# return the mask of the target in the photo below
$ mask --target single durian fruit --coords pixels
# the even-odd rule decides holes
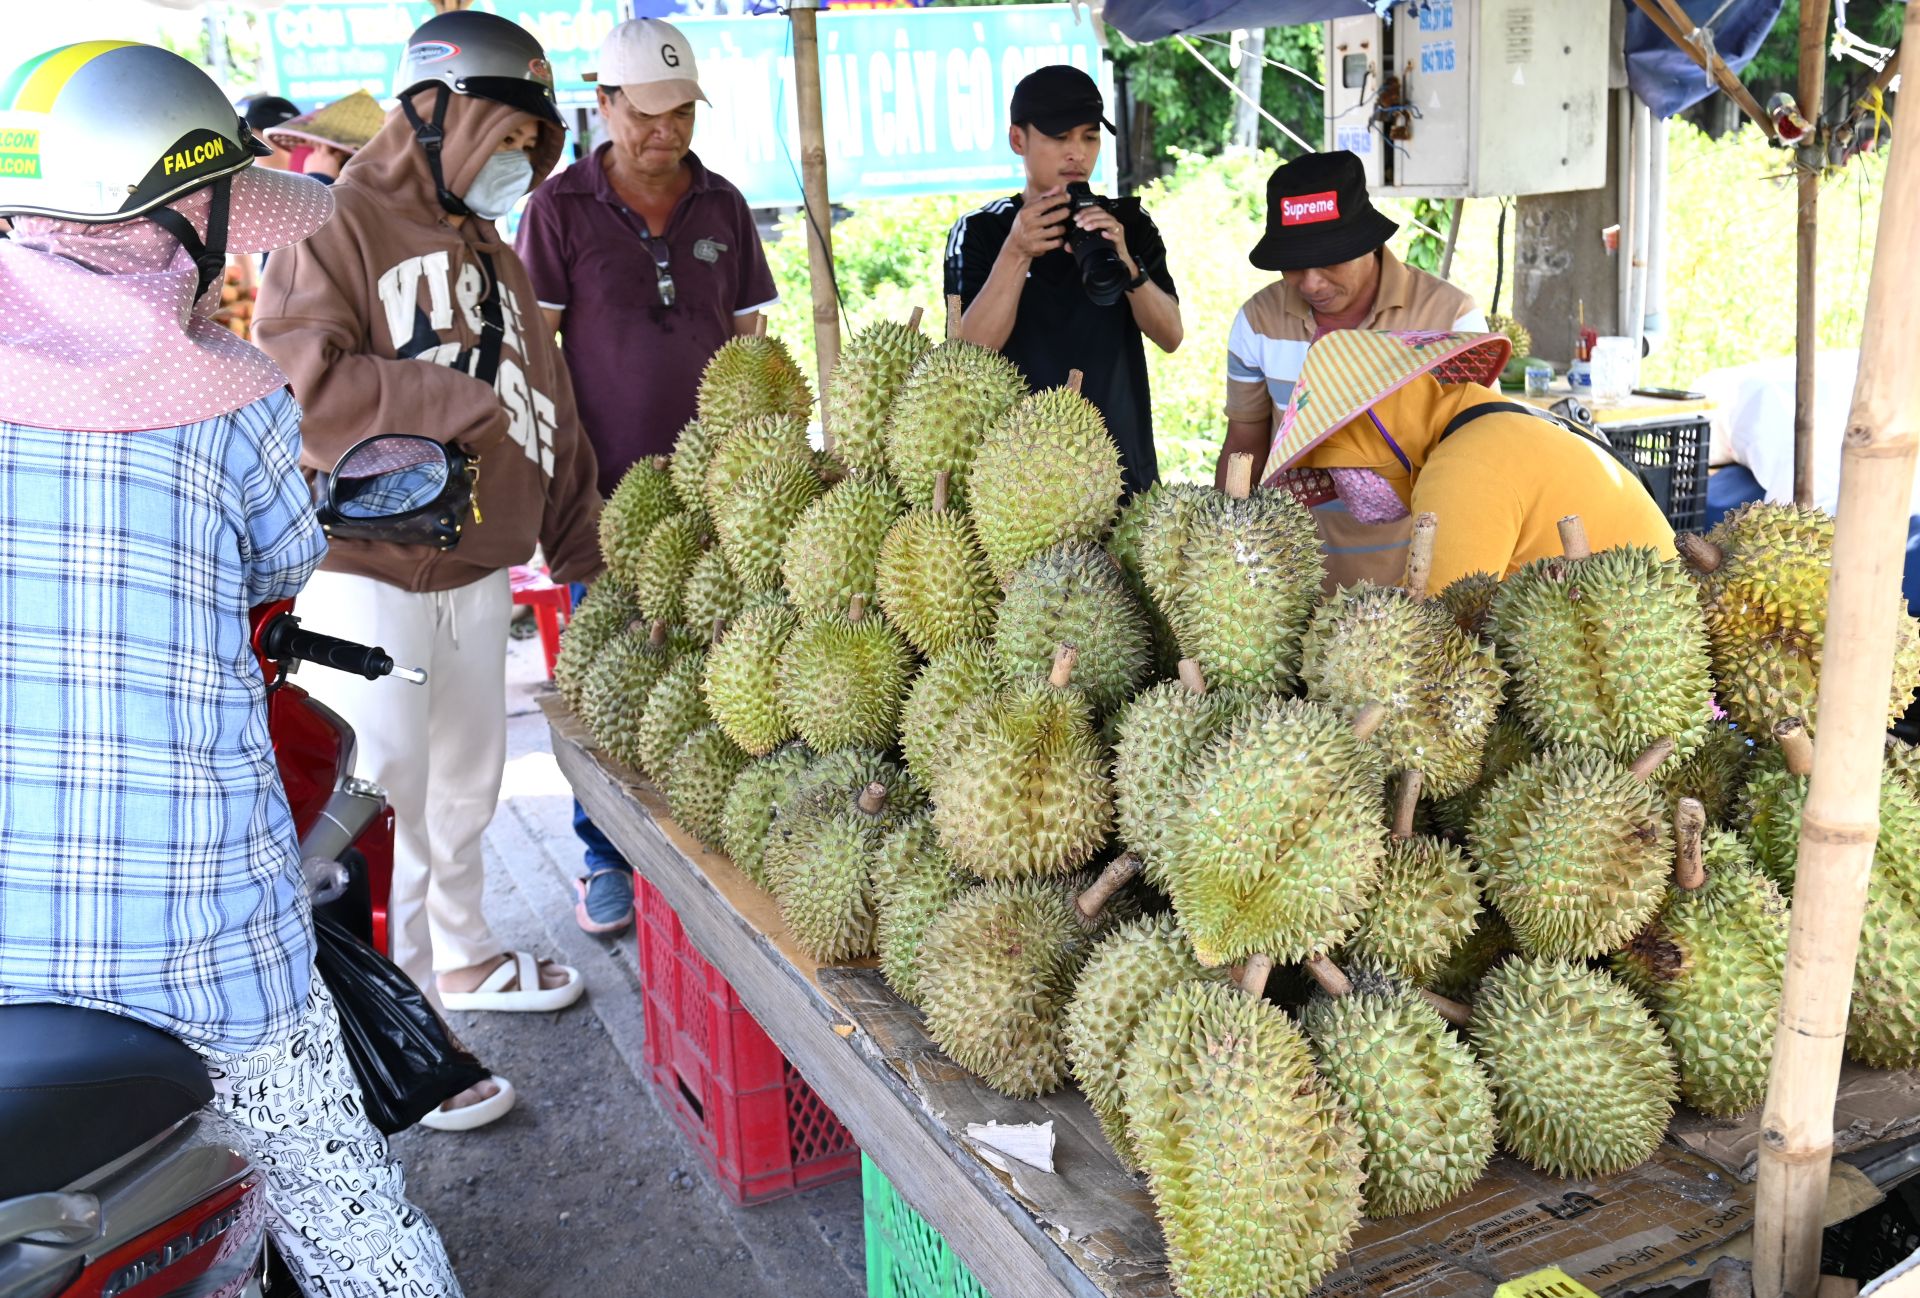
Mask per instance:
[[[1704,537],[1684,535],[1677,540],[1682,555],[1697,581],[1711,648],[1717,700],[1737,725],[1752,734],[1763,735],[1785,718],[1802,718],[1810,730],[1815,726],[1818,679],[1823,655],[1829,580],[1832,568],[1833,518],[1820,509],[1756,501],[1731,512]],[[1888,716],[1889,725],[1905,712],[1920,681],[1920,624],[1908,614],[1903,597],[1897,621],[1895,660]]]
[[[689,622],[684,596],[687,583],[708,543],[708,538],[699,521],[683,511],[664,520],[651,531],[633,572],[633,592],[644,616],[650,620],[663,619],[674,625]]]
[[[696,418],[683,426],[676,436],[668,471],[676,494],[685,510],[694,513],[711,529],[711,518],[706,504],[705,483],[707,469],[718,441],[717,435],[710,432]]]
[[[894,991],[911,1004],[920,1005],[919,979],[925,930],[947,905],[975,882],[955,867],[939,845],[929,814],[921,812],[888,830],[872,861],[872,886],[876,912],[874,947],[882,974]]]
[[[723,813],[734,779],[751,758],[715,726],[709,725],[694,731],[681,745],[666,765],[662,784],[674,820],[709,849],[720,850],[724,841]]]
[[[1742,732],[1717,721],[1710,725],[1704,742],[1684,761],[1663,764],[1651,781],[1665,803],[1670,805],[1685,796],[1701,801],[1710,826],[1721,827],[1730,824],[1754,754],[1754,746]]]
[[[992,632],[1000,596],[969,518],[948,508],[948,472],[938,472],[931,507],[910,512],[893,524],[880,547],[875,575],[878,598],[887,617],[919,651],[933,658],[966,641],[984,638]]]
[[[1421,514],[1414,526],[1407,586],[1389,589],[1362,583],[1335,592],[1314,613],[1303,642],[1302,676],[1308,698],[1346,712],[1377,700],[1388,705],[1388,716],[1372,740],[1392,770],[1420,772],[1421,786],[1430,798],[1460,794],[1479,778],[1486,739],[1501,705],[1505,678],[1490,644],[1462,633],[1444,607],[1425,598],[1436,528],[1434,514]]]
[[[903,506],[897,493],[883,476],[851,477],[834,485],[806,508],[785,539],[780,567],[790,602],[805,619],[845,610],[852,596],[859,594],[871,605],[876,600],[876,565],[882,545]]]
[[[770,752],[795,734],[794,722],[780,701],[777,679],[778,658],[800,621],[783,602],[759,605],[734,621],[707,656],[703,687],[709,711],[720,728],[747,753],[756,757]]]
[[[1537,956],[1578,960],[1615,951],[1644,927],[1664,900],[1673,849],[1667,814],[1647,779],[1671,745],[1654,744],[1631,768],[1593,749],[1563,748],[1542,753],[1504,776],[1485,796],[1471,830],[1472,853],[1484,869],[1484,895],[1505,917],[1522,949]]]
[[[1753,867],[1744,845],[1731,833],[1705,830],[1706,815],[1698,800],[1682,799],[1674,821],[1678,856],[1672,888],[1656,919],[1611,960],[1615,971],[1651,1008],[1673,1047],[1679,1071],[1681,1099],[1710,1116],[1733,1117],[1754,1108],[1765,1096],[1780,1003],[1789,924],[1788,906],[1773,883]]]
[[[880,783],[890,791],[886,814],[890,821],[905,816],[924,804],[925,796],[917,784],[879,749],[847,748],[814,757],[781,787],[763,840],[761,874],[770,880],[775,860],[807,852],[806,835],[813,823],[807,814],[824,797],[850,801],[871,784]]]
[[[1481,771],[1475,783],[1455,795],[1434,800],[1432,810],[1435,824],[1446,833],[1464,841],[1485,794],[1507,773],[1534,757],[1537,748],[1529,732],[1510,712],[1502,712],[1489,731],[1483,751]]]
[[[632,744],[640,769],[657,783],[664,779],[668,763],[692,732],[712,723],[701,689],[706,657],[704,651],[683,654],[670,665],[649,693]]]
[[[1027,398],[991,427],[977,452],[969,477],[969,506],[975,529],[995,577],[1004,583],[1032,557],[1069,541],[1098,542],[1115,519],[1122,490],[1121,457],[1098,409],[1080,395],[1077,370],[1066,387],[1050,389]]]
[[[1346,944],[1344,957],[1361,967],[1380,970],[1422,987],[1440,973],[1454,953],[1476,934],[1482,911],[1479,877],[1461,850],[1436,838],[1417,836],[1389,841],[1381,866],[1375,898]]]
[[[714,445],[708,456],[702,487],[703,499],[716,521],[737,483],[754,471],[780,463],[814,464],[805,422],[783,417],[760,417],[752,420],[731,431]]]
[[[717,535],[729,567],[748,595],[774,590],[779,584],[782,547],[788,530],[825,489],[809,461],[781,461],[752,470],[733,484],[723,502],[712,511]]]
[[[1127,1052],[1122,1081],[1127,1127],[1156,1205],[1176,1292],[1210,1298],[1305,1298],[1340,1259],[1361,1216],[1364,1150],[1358,1131],[1317,1073],[1307,1040],[1283,1010],[1259,998],[1220,983],[1187,981],[1163,993],[1144,1018]]]
[[[1564,556],[1531,562],[1502,582],[1491,612],[1500,653],[1511,677],[1510,700],[1517,715],[1544,746],[1580,745],[1629,760],[1662,736],[1674,740],[1678,757],[1685,758],[1704,740],[1713,715],[1705,623],[1691,583],[1678,561],[1661,561],[1650,547],[1621,547],[1592,554],[1577,517],[1560,521]]]
[[[819,753],[852,746],[886,747],[895,742],[901,706],[913,666],[913,654],[903,638],[879,616],[866,613],[864,598],[855,595],[847,613],[823,617],[803,626],[788,638],[777,663],[777,698],[800,736]]]
[[[682,601],[685,623],[695,627],[711,627],[715,621],[730,622],[739,616],[745,604],[745,595],[725,562],[723,553],[717,547],[705,551],[695,561],[682,590]]]
[[[638,461],[626,472],[603,508],[599,523],[599,542],[609,576],[632,591],[637,589],[636,580],[641,561],[655,526],[685,509],[670,477],[667,457],[649,457]]]
[[[670,630],[664,622],[656,622],[650,629],[627,631],[607,647],[589,670],[581,686],[581,715],[599,746],[618,763],[641,770],[644,766],[641,754],[644,713],[651,692],[675,661],[688,652],[698,652],[701,641],[686,629]]]
[[[1231,461],[1228,493],[1196,489],[1167,491],[1151,511],[1140,544],[1140,566],[1148,588],[1172,627],[1182,655],[1199,661],[1210,683],[1278,693],[1296,685],[1303,637],[1321,588],[1324,573],[1317,531],[1307,511],[1286,492],[1250,489],[1251,455]]]
[[[779,805],[792,793],[816,757],[803,744],[787,744],[745,766],[734,780],[721,815],[721,840],[725,852],[751,881],[764,887],[764,856],[767,837]]]
[[[1125,584],[1116,564],[1102,548],[1089,542],[1069,542],[1031,558],[1008,581],[994,633],[994,647],[1011,675],[1046,673],[1060,644],[1072,644],[1078,651],[1073,679],[1100,717],[1118,709],[1146,679],[1151,669],[1149,633],[1145,616]]]
[[[732,337],[715,352],[701,375],[698,392],[698,418],[703,427],[723,438],[750,419],[774,414],[806,422],[814,399],[806,378],[780,339],[759,335]]]
[[[917,307],[906,325],[880,321],[854,334],[843,346],[823,400],[823,414],[834,457],[855,473],[886,473],[886,432],[891,413],[911,370],[931,348],[931,342],[918,330],[922,311]]]
[[[1495,312],[1486,318],[1490,331],[1504,334],[1512,344],[1511,355],[1516,358],[1524,358],[1533,355],[1533,341],[1531,333],[1513,316]]]
[[[1493,601],[1500,585],[1500,578],[1484,571],[1477,571],[1458,578],[1441,591],[1436,598],[1463,634],[1478,639],[1492,639],[1491,613]]]
[[[911,684],[900,718],[900,744],[909,769],[927,786],[932,787],[951,749],[956,722],[974,705],[987,701],[1009,684],[1011,678],[988,642],[964,642],[939,655],[922,668]]]
[[[627,633],[642,616],[629,588],[611,578],[604,577],[595,583],[581,603],[574,609],[561,635],[559,653],[555,661],[553,677],[556,689],[571,709],[579,713],[586,678],[594,662],[607,647]]]
[[[1409,987],[1390,978],[1361,969],[1339,995],[1315,995],[1299,1018],[1311,1045],[1320,1077],[1360,1131],[1364,1148],[1365,1210],[1374,1219],[1418,1212],[1446,1203],[1465,1192],[1484,1172],[1494,1151],[1493,1092],[1469,1046],[1453,1034],[1434,1007]]]
[[[886,434],[887,463],[896,484],[912,507],[931,506],[936,473],[949,471],[951,507],[962,510],[968,506],[967,477],[979,445],[990,427],[1029,394],[1026,381],[1017,368],[999,353],[956,338],[934,347],[914,365],[892,410]]]
[[[1193,487],[1175,488],[1163,482],[1157,482],[1128,499],[1122,506],[1111,533],[1104,544],[1119,565],[1124,579],[1148,618],[1156,676],[1169,678],[1175,675],[1181,655],[1171,627],[1146,584],[1141,566],[1140,547],[1150,513],[1163,496],[1176,490],[1199,490]]]
[[[1119,715],[1114,750],[1114,784],[1118,831],[1123,842],[1142,859],[1148,881],[1163,887],[1160,868],[1171,818],[1187,785],[1190,770],[1213,741],[1253,700],[1241,690],[1209,691],[1198,663],[1188,659],[1180,661],[1177,681],[1157,685],[1136,696]]]
[[[1090,861],[1111,831],[1113,813],[1107,754],[1095,737],[1089,703],[1071,683],[1075,670],[1075,650],[1063,646],[1047,679],[1022,679],[959,719],[948,759],[936,762],[933,787],[934,819],[941,843],[958,865],[986,880],[1070,872]]]
[[[1525,1161],[1553,1175],[1579,1180],[1624,1171],[1650,1158],[1665,1133],[1677,1091],[1676,1071],[1668,1042],[1646,1007],[1627,988],[1602,971],[1553,959],[1516,957],[1497,966],[1484,977],[1474,1001],[1469,1037],[1493,1082],[1500,1144]]]
[[[996,1089],[1015,1098],[1032,1098],[1058,1088],[1067,1078],[1063,1017],[1080,968],[1089,953],[1106,897],[1138,867],[1132,858],[1120,858],[1086,894],[1077,895],[1067,880],[1032,878],[994,881],[958,894],[925,929],[917,982],[929,1033],[951,1059]]]
[[[1140,1023],[1162,993],[1189,980],[1224,978],[1224,971],[1206,971],[1192,956],[1191,945],[1171,913],[1137,918],[1116,927],[1101,939],[1081,970],[1064,1018],[1064,1045],[1071,1069],[1111,1146],[1125,1164],[1135,1167],[1135,1156],[1126,1128],[1122,1079],[1128,1048]]]
[[[780,836],[770,840],[764,863],[766,877],[788,927],[801,949],[818,962],[837,962],[864,956],[873,950],[874,908],[871,879],[875,856],[894,818],[887,815],[890,788],[877,780],[851,796],[840,788],[827,788],[782,808]]]
[[[1426,983],[1427,989],[1445,998],[1469,1002],[1473,999],[1484,976],[1501,961],[1517,953],[1518,948],[1510,929],[1497,911],[1487,908],[1482,910],[1472,934],[1454,949]]]
[[[1262,951],[1285,963],[1337,948],[1355,930],[1375,888],[1386,840],[1379,795],[1384,772],[1378,755],[1366,742],[1385,710],[1370,704],[1350,721],[1331,709],[1299,699],[1258,702],[1235,720],[1192,768],[1168,829],[1160,874],[1203,965],[1237,962]]]

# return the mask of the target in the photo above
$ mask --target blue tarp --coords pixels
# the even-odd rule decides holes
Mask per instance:
[[[1376,7],[1367,0],[1107,0],[1102,12],[1103,20],[1136,41],[1158,40],[1176,34],[1220,33],[1240,29],[1288,26],[1319,22],[1334,18],[1365,15]]]
[[[1716,88],[1705,73],[1637,8],[1629,4],[1625,43],[1628,86],[1660,118],[1670,117],[1708,97]],[[1784,0],[1734,0],[1713,24],[1712,41],[1722,60],[1736,73],[1744,69],[1756,54],[1781,12]],[[1696,24],[1711,19],[1725,0],[1680,0],[1681,6]]]

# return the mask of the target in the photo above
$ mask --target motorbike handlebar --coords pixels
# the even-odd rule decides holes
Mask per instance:
[[[276,661],[303,660],[372,680],[390,674],[418,684],[427,680],[425,671],[398,666],[384,650],[302,629],[293,614],[282,613],[272,619],[260,632],[259,647],[263,656]]]

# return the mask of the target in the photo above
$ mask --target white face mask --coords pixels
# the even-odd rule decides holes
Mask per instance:
[[[508,213],[516,202],[528,192],[532,185],[534,172],[530,156],[522,150],[496,152],[489,158],[461,197],[470,210],[479,217],[495,221]]]

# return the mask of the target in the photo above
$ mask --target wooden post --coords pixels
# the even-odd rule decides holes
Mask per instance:
[[[840,352],[840,329],[831,236],[832,215],[829,193],[817,35],[818,0],[794,0],[789,9],[793,30],[793,50],[804,203],[810,217],[807,227],[818,388],[823,410],[829,381]]]
[[[1798,157],[1802,165],[1797,178],[1796,281],[1796,380],[1794,410],[1794,500],[1805,508],[1814,504],[1814,438],[1815,360],[1818,348],[1817,265],[1818,196],[1825,152],[1819,129],[1824,93],[1824,66],[1827,55],[1826,31],[1831,0],[1801,0],[1799,21],[1798,102],[1801,113],[1815,125]]]
[[[1920,416],[1920,368],[1911,361],[1920,340],[1920,302],[1912,292],[1915,256],[1910,232],[1920,227],[1920,142],[1920,106],[1898,104],[1865,314],[1859,373],[1844,443],[1827,615],[1826,643],[1848,649],[1824,660],[1820,679],[1814,768],[1803,817],[1782,1003],[1758,1153],[1754,1277],[1757,1298],[1813,1298],[1818,1284],[1823,1208],[1832,1155],[1833,1113],[1861,926],[1878,826],[1880,777],[1909,505]],[[1907,7],[1904,41],[1920,41],[1920,5]]]

